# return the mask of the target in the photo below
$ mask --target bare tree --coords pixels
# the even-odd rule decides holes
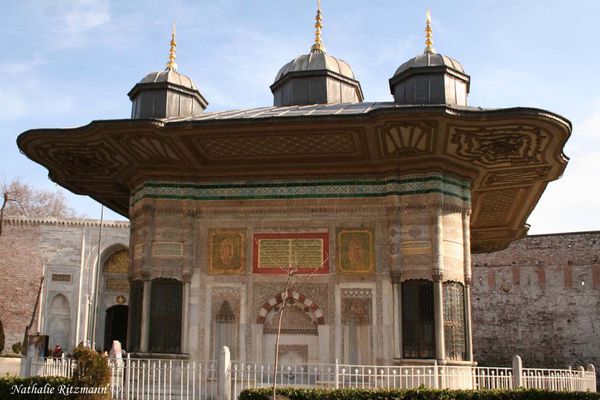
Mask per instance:
[[[4,200],[2,207],[2,215],[13,216],[22,216],[42,218],[48,217],[65,218],[70,218],[77,217],[76,212],[68,205],[63,193],[36,189],[17,178],[7,184],[0,182]]]
[[[6,191],[3,191],[3,201],[2,206],[0,209],[0,237],[2,233],[4,211],[8,202],[10,200]]]
[[[2,234],[2,228],[4,215],[13,216],[22,216],[43,218],[47,217],[68,218],[77,216],[74,210],[68,206],[67,202],[64,196],[61,192],[54,192],[34,189],[29,185],[17,178],[7,184],[0,182],[3,203],[0,209],[0,237]],[[25,329],[24,338],[24,348],[27,348],[27,341],[29,333],[33,325],[39,304],[44,278],[42,275],[37,292],[36,301],[32,313],[30,322]]]
[[[293,304],[293,298],[290,298],[290,293],[293,293],[296,282],[295,277],[300,274],[300,271],[303,270],[302,265],[304,257],[298,259],[298,251],[296,253],[290,256],[286,265],[267,256],[270,262],[275,265],[279,265],[280,270],[287,275],[285,288],[282,294],[282,304],[278,314],[277,334],[276,335],[274,361],[273,377],[272,396],[272,400],[276,400],[278,398],[276,394],[276,387],[277,371],[279,364],[279,350],[283,316],[286,306]],[[329,252],[327,252],[327,257],[321,261],[319,265],[311,269],[309,273],[302,276],[306,279],[310,278],[329,261]],[[282,395],[280,398],[284,398]]]
[[[35,317],[37,312],[40,300],[43,287],[44,277],[42,274],[37,292],[36,299],[34,306],[29,324],[25,328],[24,338],[22,342],[23,344],[23,351],[26,351],[28,347],[28,339],[30,331],[35,321]]]

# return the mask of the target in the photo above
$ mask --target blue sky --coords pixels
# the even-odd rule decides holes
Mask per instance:
[[[7,182],[16,176],[39,188],[62,190],[47,179],[47,171],[19,153],[14,139],[26,129],[81,126],[93,120],[129,118],[131,105],[126,93],[149,72],[165,68],[172,24],[177,21],[177,61],[180,72],[190,76],[210,103],[208,111],[258,107],[272,104],[270,86],[279,68],[297,55],[308,52],[313,39],[315,0],[170,0],[24,0],[4,3],[0,19],[0,139],[0,179]],[[388,79],[400,64],[423,51],[424,43],[424,12],[429,7],[433,17],[435,50],[459,60],[472,79],[469,105],[493,108],[523,106],[543,108],[565,116],[573,122],[573,134],[564,151],[571,159],[563,178],[550,184],[529,221],[532,234],[600,229],[600,26],[600,2],[595,0],[479,1],[322,0],[324,19],[323,39],[329,53],[350,63],[363,88],[366,101],[390,101]],[[79,213],[98,218],[100,206],[89,198],[68,194],[68,200]]]

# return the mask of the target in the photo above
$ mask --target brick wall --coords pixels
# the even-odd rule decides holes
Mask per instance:
[[[522,355],[525,366],[560,367],[582,365],[589,363],[600,366],[600,231],[562,234],[529,236],[512,244],[508,249],[494,253],[473,255],[473,288],[472,297],[474,348],[476,361],[483,365],[510,365],[511,357],[515,354]]]
[[[6,337],[4,351],[11,351],[12,344],[23,341],[25,328],[30,322],[42,272],[41,251],[39,240],[40,236],[40,225],[19,221],[5,221],[0,238],[0,318],[3,324]],[[38,324],[34,323],[33,330],[37,328]]]

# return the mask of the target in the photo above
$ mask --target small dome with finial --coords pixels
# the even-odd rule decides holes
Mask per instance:
[[[322,41],[322,14],[320,0],[317,0],[317,9],[315,27],[315,41],[309,53],[297,57],[283,66],[278,73],[270,88],[274,95],[274,106],[301,105],[331,103],[362,102],[363,98],[362,90],[349,64],[328,54]]]
[[[142,79],[128,94],[133,103],[132,110],[132,118],[136,119],[147,118],[168,118],[187,117],[199,115],[207,107],[208,103],[188,76],[179,73],[175,62],[176,54],[176,29],[174,24],[170,44],[169,59],[165,70],[151,73]]]
[[[403,104],[432,104],[467,105],[467,97],[470,87],[470,77],[465,72],[461,64],[455,59],[436,53],[433,44],[431,22],[431,15],[427,9],[425,31],[426,35],[425,48],[423,53],[400,65],[393,76],[389,81],[391,92],[396,103]]]

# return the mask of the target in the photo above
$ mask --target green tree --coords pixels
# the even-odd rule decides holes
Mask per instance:
[[[111,372],[108,363],[108,359],[90,348],[81,344],[74,350],[73,357],[76,362],[76,367],[73,374],[73,386],[80,387],[87,387],[96,388],[107,387],[110,382],[110,376]],[[79,399],[109,399],[109,393],[105,395],[81,395]]]

